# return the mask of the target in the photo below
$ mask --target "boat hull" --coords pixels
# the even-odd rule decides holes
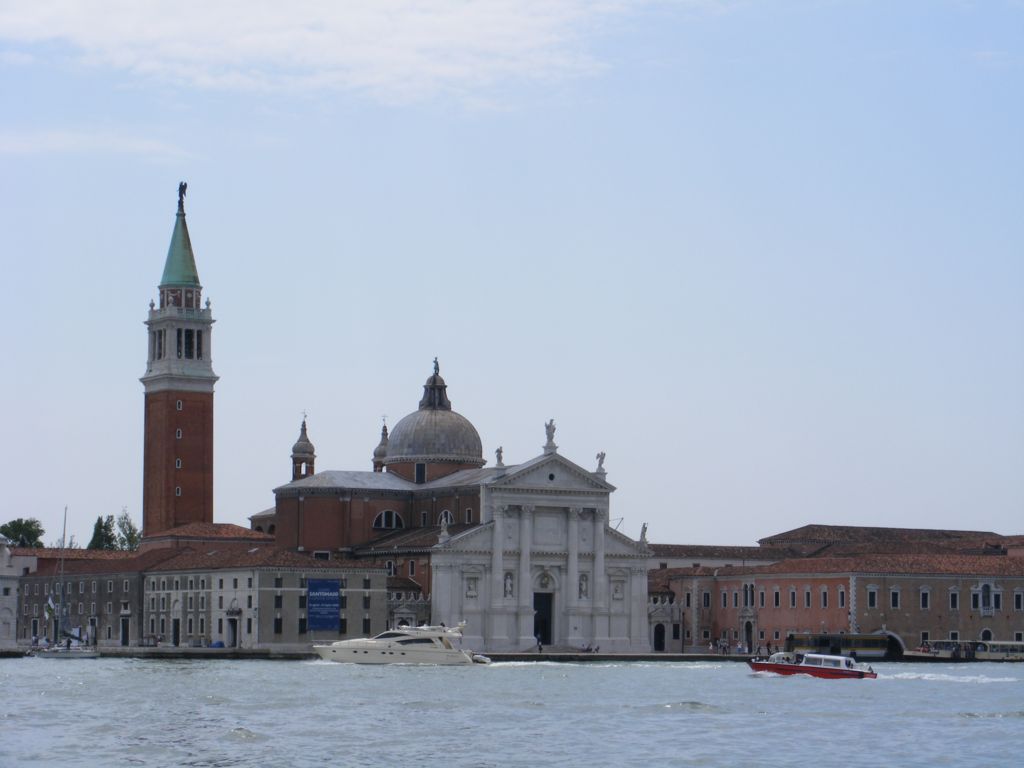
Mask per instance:
[[[819,667],[805,666],[807,665],[754,660],[748,660],[748,664],[754,672],[769,672],[782,675],[805,675],[827,679],[877,679],[877,674],[869,670]]]
[[[324,660],[342,663],[371,664],[461,665],[471,665],[477,663],[471,653],[457,649],[436,649],[428,648],[423,650],[404,648],[394,644],[372,644],[368,642],[344,641],[330,645],[313,646],[313,650]]]
[[[100,654],[97,650],[50,648],[35,651],[34,655],[41,658],[56,659],[92,659],[99,658]]]

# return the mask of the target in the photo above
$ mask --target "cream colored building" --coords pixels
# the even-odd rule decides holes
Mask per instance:
[[[646,563],[651,554],[644,541],[636,541],[608,527],[610,494],[615,488],[606,482],[601,457],[596,471],[588,471],[558,454],[552,441],[553,427],[549,424],[549,439],[542,455],[517,466],[496,466],[479,472],[481,524],[449,537],[443,531],[438,544],[431,552],[433,621],[450,625],[466,620],[465,645],[490,651],[520,651],[536,647],[538,637],[545,646],[560,649],[600,648],[604,652],[649,652]]]

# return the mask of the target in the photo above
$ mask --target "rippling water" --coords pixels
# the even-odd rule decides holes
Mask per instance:
[[[512,663],[464,668],[366,667],[317,661],[172,661],[111,659],[64,661],[32,658],[0,660],[0,766],[38,765],[243,766],[406,765],[411,762],[443,766],[633,765],[766,766],[1016,766],[1024,743],[1024,665],[940,665],[875,664],[878,680],[828,680],[753,674],[739,662],[596,664]]]

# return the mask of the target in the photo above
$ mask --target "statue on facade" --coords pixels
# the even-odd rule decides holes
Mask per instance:
[[[504,576],[504,597],[513,597],[513,577],[511,573],[507,572]]]
[[[588,599],[588,587],[589,587],[587,574],[580,574],[579,581],[578,594],[580,599]]]
[[[496,459],[496,466],[503,466],[503,449],[500,445],[495,451]]]
[[[599,473],[603,473],[604,469],[603,465],[606,455],[604,451],[597,453],[596,457],[598,464],[596,472]]]
[[[641,527],[640,540],[641,543],[647,543],[647,527],[648,523],[644,522]]]
[[[545,425],[547,441],[549,444],[553,442],[556,426],[555,428],[555,424],[554,419],[550,419]]]

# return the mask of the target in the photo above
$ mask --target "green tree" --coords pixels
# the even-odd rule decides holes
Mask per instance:
[[[44,532],[42,525],[38,519],[32,518],[26,519],[18,518],[0,526],[0,534],[17,546],[38,548],[44,546],[42,539]]]
[[[101,516],[98,517],[94,526],[93,535],[86,549],[114,550],[118,548],[113,515],[109,515],[105,517]]]
[[[121,550],[133,551],[138,548],[141,538],[140,533],[128,513],[126,508],[123,508],[122,512],[118,517],[116,522],[117,530],[117,548]]]

